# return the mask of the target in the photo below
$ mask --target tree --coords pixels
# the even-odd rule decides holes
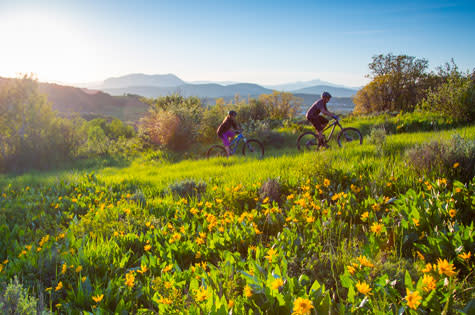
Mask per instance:
[[[371,82],[358,92],[354,98],[355,108],[355,112],[366,113],[369,111],[410,111],[414,110],[416,105],[425,95],[429,87],[427,70],[428,64],[428,60],[405,55],[396,55],[391,54],[385,55],[381,55],[374,56],[372,61],[369,65]]]
[[[258,101],[262,103],[266,109],[270,119],[274,119],[279,120],[291,118],[299,111],[302,103],[302,99],[288,92],[281,92],[275,91],[271,94],[263,94],[259,96]]]
[[[37,81],[31,77],[25,76],[20,79],[6,79],[0,91],[0,170],[21,170],[28,167],[35,167],[42,168],[50,166],[61,160],[71,157],[77,150],[78,140],[74,126],[58,116],[52,109],[45,96],[39,93]]]

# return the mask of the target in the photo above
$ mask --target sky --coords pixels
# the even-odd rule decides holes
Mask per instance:
[[[33,73],[41,81],[69,83],[95,82],[132,73],[159,74],[173,73],[185,81],[228,81],[249,82],[267,85],[318,79],[348,86],[360,86],[367,83],[368,65],[376,54],[403,54],[428,59],[431,70],[453,59],[461,70],[475,69],[475,1],[318,1],[242,0],[238,1],[180,0],[161,1],[83,0],[0,0],[0,76],[17,78],[20,74]]]

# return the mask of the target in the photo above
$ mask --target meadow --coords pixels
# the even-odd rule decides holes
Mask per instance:
[[[328,150],[301,153],[294,147],[298,132],[289,127],[279,129],[286,142],[282,148],[266,148],[266,156],[260,160],[237,156],[229,158],[172,160],[163,152],[147,152],[119,166],[6,175],[0,178],[0,280],[7,289],[0,299],[0,308],[21,307],[45,313],[98,314],[181,314],[319,314],[323,313],[470,314],[475,311],[473,270],[475,182],[473,178],[473,154],[475,126],[458,126],[447,120],[436,120],[412,114],[390,119],[384,116],[345,119],[342,125],[360,128],[365,135],[363,145],[351,145],[340,148],[333,142]],[[411,151],[435,140],[456,146],[446,165],[431,164],[425,169],[414,158],[420,151]],[[15,304],[6,296],[17,296]]]

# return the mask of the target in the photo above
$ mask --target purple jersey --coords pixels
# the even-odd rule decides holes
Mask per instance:
[[[314,118],[318,116],[322,110],[328,111],[326,105],[323,100],[324,99],[320,99],[314,103],[313,104],[308,110],[306,114],[306,118],[308,119],[310,118]]]

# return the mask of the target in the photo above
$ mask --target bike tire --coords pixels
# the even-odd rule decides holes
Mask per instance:
[[[226,151],[224,147],[220,145],[212,145],[208,150],[206,154],[207,158],[220,157],[226,157],[227,155]]]
[[[257,158],[263,158],[264,154],[264,148],[263,144],[259,141],[255,139],[250,139],[245,143],[244,144],[242,150],[242,154],[245,156],[254,156]]]
[[[341,147],[345,144],[347,144],[351,142],[354,143],[358,143],[361,145],[363,142],[363,138],[360,131],[359,130],[355,128],[350,127],[348,128],[343,128],[338,135],[337,141],[339,146]]]
[[[310,131],[308,131],[303,133],[298,137],[297,142],[297,147],[299,151],[314,151],[318,149],[319,145],[318,136],[314,133]]]

